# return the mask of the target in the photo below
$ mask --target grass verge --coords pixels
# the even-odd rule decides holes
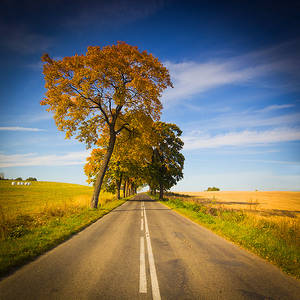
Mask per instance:
[[[264,217],[252,215],[242,211],[237,211],[213,207],[208,205],[204,205],[182,198],[171,198],[161,202],[169,207],[218,234],[269,261],[281,268],[286,273],[300,279],[300,224],[299,219],[295,218],[279,218]]]
[[[11,186],[9,181],[2,181],[0,187],[0,277],[5,276],[16,268],[33,259],[39,255],[52,248],[69,238],[73,234],[78,232],[103,216],[126,201],[126,199],[116,200],[112,194],[104,193],[100,195],[101,203],[101,207],[97,209],[91,209],[88,205],[92,191],[91,187],[70,184],[41,182],[35,182],[30,186]]]

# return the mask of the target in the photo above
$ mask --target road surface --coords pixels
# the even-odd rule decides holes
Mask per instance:
[[[102,299],[251,299],[300,299],[300,282],[282,273],[278,268],[247,252],[169,209],[163,205],[152,200],[144,193],[127,202],[69,240],[25,266],[0,282],[0,299]]]

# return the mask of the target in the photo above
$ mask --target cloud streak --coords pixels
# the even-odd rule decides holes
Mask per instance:
[[[0,131],[23,131],[36,132],[45,131],[47,130],[36,128],[31,128],[15,126],[10,126],[6,127],[0,127]]]
[[[204,92],[212,88],[228,84],[245,82],[253,78],[258,71],[254,68],[249,68],[237,69],[233,64],[224,62],[215,62],[201,63],[191,62],[177,63],[167,62],[165,63],[170,72],[175,87],[166,91],[163,96],[163,100],[167,102],[172,100],[176,100],[184,98],[188,98],[196,94]]]
[[[265,116],[265,111],[256,111],[250,110],[248,111],[240,112],[223,114],[219,116],[207,119],[205,119],[188,123],[185,126],[184,131],[192,131],[196,128],[206,129],[206,131],[222,129],[220,130],[230,130],[259,128],[286,127],[294,127],[300,125],[300,113],[296,112],[274,116]]]
[[[263,160],[255,159],[257,160],[251,159],[247,160],[243,160],[241,161],[248,162],[255,162],[255,163],[257,162],[267,164],[276,164],[289,165],[299,167],[300,165],[300,161],[288,161],[272,160]]]
[[[300,129],[292,128],[277,128],[277,129],[261,131],[249,131],[247,130],[239,132],[230,132],[223,134],[219,134],[214,136],[210,135],[205,135],[197,134],[183,137],[184,145],[184,149],[187,150],[205,149],[212,148],[217,148],[229,146],[237,147],[244,146],[248,146],[269,145],[275,143],[295,141],[300,141]]]
[[[20,154],[14,154],[10,155],[0,154],[0,167],[4,168],[11,167],[15,167],[38,166],[57,166],[78,165],[86,163],[86,158],[90,155],[90,151],[82,151],[80,152],[71,152],[61,155],[44,155],[40,156],[34,153]]]
[[[266,107],[262,109],[257,111],[258,112],[262,113],[276,111],[284,109],[291,108],[295,106],[294,104],[286,104],[278,105],[274,104],[276,105],[271,105]]]

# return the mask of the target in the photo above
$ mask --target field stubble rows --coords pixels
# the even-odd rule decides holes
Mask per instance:
[[[241,210],[266,216],[300,217],[300,192],[272,191],[260,192],[262,191],[221,191],[217,192],[186,192],[178,193],[178,195],[185,196],[190,196],[195,201],[200,203],[213,205],[214,207],[238,210]]]

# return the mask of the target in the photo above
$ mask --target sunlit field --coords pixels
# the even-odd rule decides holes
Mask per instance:
[[[92,187],[74,184],[49,182],[31,182],[30,186],[19,185],[12,186],[11,181],[3,180],[0,183],[0,205],[1,215],[5,215],[6,218],[14,218],[21,214],[27,214],[33,216],[37,214],[51,214],[51,210],[59,210],[67,212],[69,210],[74,210],[85,207],[88,207],[92,195],[93,189]],[[101,204],[113,199],[114,195],[107,193],[101,194]]]
[[[19,185],[11,185],[11,181],[1,180],[0,185],[0,275],[6,273],[13,267],[21,264],[50,248],[56,245],[67,238],[73,233],[78,231],[107,213],[111,210],[124,202],[124,200],[116,200],[115,195],[108,193],[104,193],[100,194],[99,209],[90,209],[89,206],[93,190],[91,187],[73,184],[48,182],[32,182],[30,186]]]
[[[289,274],[293,275],[300,279],[300,192],[189,192],[183,193],[167,193],[166,199],[163,203],[230,240],[253,252],[277,265]]]
[[[235,209],[240,209],[249,211],[253,210],[265,215],[292,216],[296,216],[300,217],[300,192],[272,191],[263,192],[259,191],[220,191],[216,192],[212,191],[213,192],[185,192],[179,194],[183,194],[193,196],[193,200],[201,202],[209,202],[217,206],[223,206],[224,208]]]

